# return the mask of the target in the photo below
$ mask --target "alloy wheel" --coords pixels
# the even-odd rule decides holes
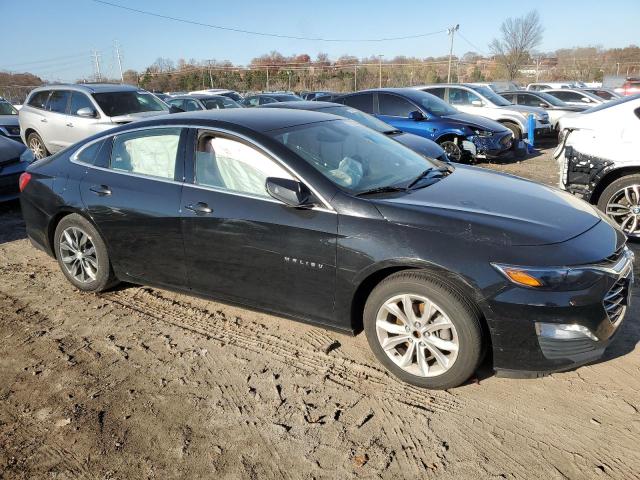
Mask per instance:
[[[411,294],[401,294],[388,299],[379,309],[376,319],[376,328],[377,338],[384,352],[395,364],[410,374],[422,377],[433,377],[441,375],[450,369],[458,358],[459,346],[458,334],[455,327],[445,312],[427,297]]]
[[[615,221],[627,235],[634,237],[640,236],[640,185],[635,184],[624,187],[613,194],[607,203],[605,213]]]
[[[29,147],[32,151],[36,159],[43,159],[46,155],[44,146],[39,138],[35,136],[32,136],[29,141]]]
[[[443,149],[447,155],[450,161],[456,162],[460,162],[462,155],[462,151],[459,146],[455,143],[451,141],[446,141],[440,144]]]
[[[61,235],[59,245],[59,250],[60,258],[67,271],[73,278],[82,283],[89,283],[96,280],[96,276],[98,271],[98,262],[95,247],[90,236],[78,227],[71,227],[64,229]]]

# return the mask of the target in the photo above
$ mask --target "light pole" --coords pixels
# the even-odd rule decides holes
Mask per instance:
[[[382,88],[382,57],[385,55],[378,55],[379,59],[379,88]]]
[[[355,65],[354,68],[354,91],[357,91],[357,65]]]
[[[451,83],[451,69],[452,59],[453,49],[454,35],[457,30],[459,30],[459,24],[458,24],[447,29],[448,36],[449,34],[451,38],[450,47],[450,52],[449,57],[448,72],[447,83]]]

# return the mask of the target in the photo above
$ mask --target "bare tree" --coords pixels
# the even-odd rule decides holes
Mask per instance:
[[[507,18],[502,24],[500,28],[501,38],[493,40],[488,46],[498,62],[504,66],[509,80],[513,80],[517,75],[520,68],[527,63],[531,51],[541,43],[542,39],[543,28],[540,22],[539,14],[534,10],[521,17],[515,18]]]

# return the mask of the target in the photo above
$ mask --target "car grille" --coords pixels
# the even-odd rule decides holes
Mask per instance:
[[[623,318],[627,307],[630,282],[630,273],[625,277],[618,279],[604,297],[603,304],[610,322],[614,325],[618,325]]]

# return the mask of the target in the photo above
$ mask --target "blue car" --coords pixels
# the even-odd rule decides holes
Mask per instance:
[[[492,158],[497,157],[509,151],[513,143],[513,135],[511,131],[499,123],[486,118],[460,112],[435,96],[419,90],[399,88],[366,90],[343,96],[332,101],[344,104],[374,115],[381,120],[400,130],[427,138],[436,142],[443,148],[451,161],[467,161],[471,163],[478,157]]]
[[[314,111],[318,111],[344,117],[357,122],[386,135],[413,150],[427,157],[445,162],[449,161],[446,154],[441,146],[432,141],[419,136],[404,132],[379,120],[372,116],[361,111],[348,106],[329,102],[319,101],[295,101],[293,102],[277,102],[261,106],[260,108],[283,108]]]

